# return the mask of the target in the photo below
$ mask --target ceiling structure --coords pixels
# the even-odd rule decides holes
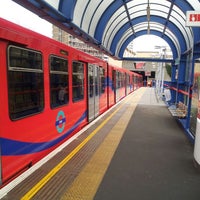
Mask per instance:
[[[119,59],[124,59],[123,54],[128,44],[136,38],[143,35],[150,34],[157,36],[165,40],[169,45],[172,51],[174,60],[187,53],[195,45],[200,43],[200,28],[186,27],[186,11],[200,10],[200,0],[56,0],[12,0],[35,13],[42,18],[47,20],[68,32],[83,40],[93,46],[101,50],[106,54]]]

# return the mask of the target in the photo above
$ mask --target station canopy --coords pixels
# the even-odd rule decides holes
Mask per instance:
[[[200,0],[12,0],[35,13],[42,18],[47,20],[64,30],[72,34],[109,55],[119,59],[123,59],[123,54],[128,44],[137,37],[148,34],[157,36],[165,40],[169,45],[172,51],[174,59],[178,58],[190,50],[195,45],[199,45],[200,37],[200,31],[199,27],[186,27],[186,11],[200,11]]]

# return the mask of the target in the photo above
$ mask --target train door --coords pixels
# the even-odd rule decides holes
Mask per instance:
[[[91,64],[88,64],[88,120],[89,122],[96,118],[99,114],[99,67],[95,65]]]
[[[194,69],[193,88],[192,86],[193,91],[191,104],[190,119],[190,128],[189,128],[191,133],[195,136],[196,132],[196,128],[198,120],[196,120],[200,118],[199,112],[200,110],[199,108],[200,106],[199,100],[200,102],[200,61],[196,60],[194,65]]]

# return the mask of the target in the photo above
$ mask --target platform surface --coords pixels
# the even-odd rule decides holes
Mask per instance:
[[[136,109],[131,118],[126,130],[104,178],[95,196],[95,200],[109,199],[144,200],[196,200],[200,199],[200,172],[194,167],[193,160],[193,146],[188,140],[184,134],[183,130],[172,116],[165,105],[153,98],[153,89],[147,89],[138,104]]]
[[[1,199],[29,199],[56,200],[60,199],[65,200],[119,200],[123,199],[130,200],[200,200],[200,172],[194,167],[193,160],[193,145],[190,143],[183,130],[169,111],[164,103],[156,97],[154,88],[141,88],[130,95],[89,127],[80,135],[76,137],[73,141],[57,153],[53,158],[48,161],[9,192]]]

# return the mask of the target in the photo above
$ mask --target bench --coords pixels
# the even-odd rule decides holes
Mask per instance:
[[[168,108],[172,115],[173,116],[177,117],[178,118],[185,118],[187,115],[187,107],[184,103],[180,102],[175,105],[171,106]]]

